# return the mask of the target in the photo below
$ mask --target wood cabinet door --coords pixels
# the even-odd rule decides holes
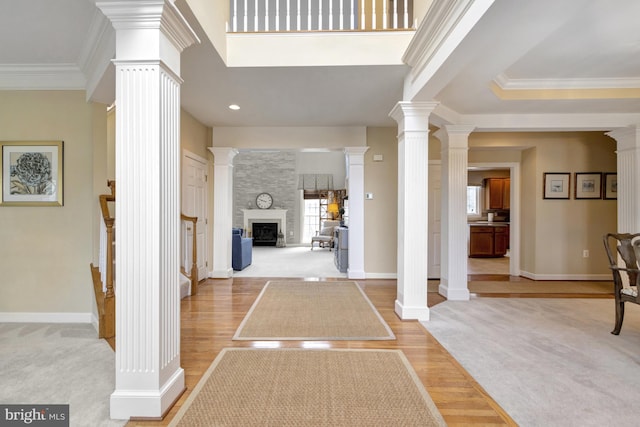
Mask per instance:
[[[510,178],[506,178],[502,181],[504,181],[503,186],[503,204],[502,209],[510,209]]]
[[[489,178],[486,185],[487,197],[488,201],[487,206],[488,209],[503,209],[504,183],[502,178]]]
[[[498,256],[502,256],[506,254],[508,246],[509,240],[509,235],[507,227],[496,227],[494,241],[494,255]]]
[[[494,252],[494,232],[492,227],[481,227],[473,226],[470,231],[470,239],[469,256],[493,256]]]

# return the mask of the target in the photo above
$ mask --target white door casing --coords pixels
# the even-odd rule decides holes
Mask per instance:
[[[186,150],[183,150],[182,175],[182,211],[185,215],[197,217],[196,232],[198,279],[208,278],[207,255],[207,205],[207,160],[197,155]],[[191,257],[191,252],[193,235],[193,231],[189,225],[186,232],[187,239],[183,244],[183,256],[180,258],[186,271],[190,271],[192,262]]]

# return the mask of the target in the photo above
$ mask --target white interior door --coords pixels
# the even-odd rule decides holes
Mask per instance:
[[[428,278],[440,278],[441,274],[441,164],[429,164],[428,169],[429,176],[428,181],[429,184],[428,197]]]
[[[182,196],[182,211],[185,215],[197,217],[196,232],[198,276],[200,280],[208,277],[207,254],[207,183],[207,160],[187,151],[184,151],[183,157],[182,180],[183,185]],[[184,243],[184,252],[183,257],[185,264],[186,270],[190,271],[192,262],[191,257],[191,252],[193,235],[193,231],[188,228],[186,234],[187,237]]]

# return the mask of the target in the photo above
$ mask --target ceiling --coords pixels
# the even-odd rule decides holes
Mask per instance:
[[[622,0],[610,2],[602,0],[539,0],[527,2],[495,0],[426,83],[411,96],[411,101],[439,101],[454,118],[487,116],[491,117],[563,114],[625,115],[625,119],[640,122],[640,29],[637,22],[640,11],[640,0]],[[203,43],[188,48],[182,55],[182,103],[184,108],[204,124],[211,126],[394,126],[388,114],[396,103],[402,99],[405,75],[411,70],[408,65],[382,66],[227,68],[182,0],[178,4]],[[2,0],[0,20],[0,89],[27,88],[18,75],[41,69],[78,71],[86,46],[96,8],[92,0]],[[242,105],[241,111],[231,111],[226,107],[232,103]],[[113,88],[104,92],[103,97],[113,96]]]

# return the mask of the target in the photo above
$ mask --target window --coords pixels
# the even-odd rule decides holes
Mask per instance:
[[[480,215],[480,186],[467,186],[467,215]]]
[[[320,199],[304,199],[304,220],[302,242],[307,243],[311,242],[311,237],[316,235],[316,233],[320,228]]]

